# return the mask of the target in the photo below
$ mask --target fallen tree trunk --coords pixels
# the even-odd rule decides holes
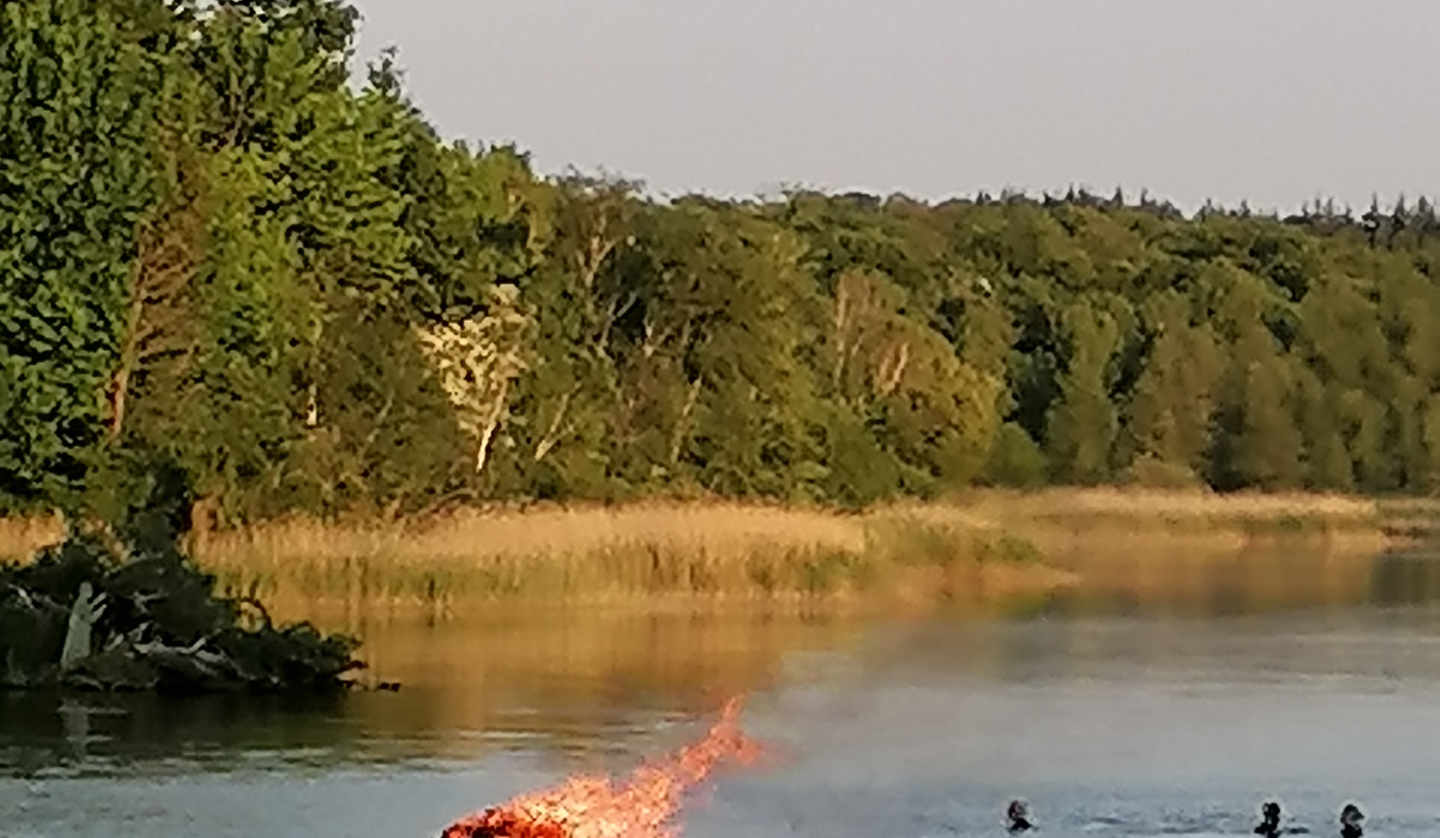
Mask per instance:
[[[22,565],[0,565],[0,688],[26,689],[63,687],[94,690],[139,690],[169,692],[316,692],[349,686],[344,674],[364,666],[352,655],[359,642],[346,636],[324,635],[307,623],[276,627],[259,604],[214,594],[214,581],[179,554],[120,556],[100,538],[81,534]],[[241,606],[252,605],[260,616],[246,625]]]

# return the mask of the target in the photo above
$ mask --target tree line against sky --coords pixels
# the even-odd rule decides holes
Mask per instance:
[[[739,497],[856,505],[899,496],[931,497],[974,485],[1119,484],[1433,494],[1440,481],[1440,224],[1426,200],[1357,212],[1317,202],[1286,218],[1208,206],[1191,217],[1146,196],[984,194],[940,203],[799,189],[773,200],[647,199],[635,184],[609,176],[539,177],[518,148],[445,143],[408,97],[391,55],[351,83],[355,11],[331,0],[25,0],[0,5],[0,511],[17,513],[53,508],[98,510],[143,491],[158,467],[182,471],[197,495],[232,523],[292,512],[417,512],[477,500]]]

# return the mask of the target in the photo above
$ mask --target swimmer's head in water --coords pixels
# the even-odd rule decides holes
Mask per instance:
[[[1009,828],[1012,832],[1028,830],[1032,825],[1029,820],[1029,814],[1027,805],[1024,801],[1016,799],[1011,801],[1007,809],[1007,817],[1009,821]]]
[[[1278,803],[1274,801],[1267,801],[1261,806],[1262,823],[1255,828],[1253,832],[1266,838],[1277,838],[1281,832],[1280,822],[1281,816],[1281,809]]]
[[[1341,833],[1346,838],[1359,838],[1363,833],[1363,827],[1364,815],[1354,803],[1346,803],[1340,814]]]

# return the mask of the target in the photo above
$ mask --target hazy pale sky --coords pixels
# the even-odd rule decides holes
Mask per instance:
[[[364,18],[358,59],[366,62],[387,45],[397,45],[414,98],[447,137],[519,144],[543,173],[601,168],[644,180],[654,192],[751,195],[791,184],[938,199],[1006,187],[1061,191],[1074,182],[1104,193],[1145,187],[1189,211],[1207,199],[1290,211],[1318,194],[1363,207],[1374,193],[1440,196],[1440,0],[639,0],[356,0]]]

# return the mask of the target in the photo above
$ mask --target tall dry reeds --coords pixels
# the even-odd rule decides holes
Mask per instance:
[[[1440,516],[1440,506],[1415,502],[1387,511],[1370,499],[1311,495],[1221,495],[1200,491],[1053,489],[1033,492],[975,491],[946,503],[899,503],[858,513],[718,502],[658,502],[634,505],[474,509],[413,521],[324,521],[296,519],[207,534],[194,542],[195,557],[227,587],[275,602],[344,603],[359,610],[379,604],[442,606],[473,597],[565,601],[645,601],[697,597],[710,601],[878,599],[887,594],[913,601],[988,596],[997,591],[1033,590],[1073,583],[1076,578],[1046,565],[1068,566],[1076,553],[1110,550],[1162,560],[1185,553],[1235,553],[1265,539],[1348,540],[1356,551],[1388,547],[1382,524],[1387,515]],[[60,537],[58,520],[0,521],[0,550],[21,556]]]
[[[0,561],[15,561],[27,559],[40,549],[63,541],[65,529],[63,520],[57,516],[4,518],[0,518]]]
[[[196,556],[227,585],[267,597],[352,598],[398,602],[441,602],[478,595],[599,600],[679,595],[721,599],[842,597],[886,591],[916,595],[915,579],[937,569],[975,566],[978,572],[995,575],[984,566],[1035,558],[1027,546],[975,525],[958,511],[949,516],[937,508],[896,508],[856,514],[733,504],[669,504],[463,512],[436,519],[402,524],[342,525],[300,519],[214,535],[206,540]]]
[[[1171,525],[1190,522],[1206,525],[1299,521],[1329,523],[1338,526],[1375,523],[1382,514],[1379,501],[1353,496],[1301,493],[1238,493],[1222,494],[1202,489],[1174,490],[1107,488],[1058,488],[1027,492],[984,491],[973,495],[970,504],[978,514],[1038,519],[1133,520],[1137,526]]]
[[[973,515],[993,522],[1005,531],[1021,533],[1054,562],[1070,568],[1080,554],[1095,553],[1140,556],[1159,565],[1174,565],[1182,557],[1217,557],[1250,555],[1257,546],[1272,545],[1356,556],[1377,554],[1408,540],[1410,536],[1396,527],[1396,511],[1385,503],[1361,497],[1297,493],[1248,493],[1220,494],[1205,490],[1167,490],[1128,488],[1056,488],[1027,493],[990,491],[973,494],[962,501]]]

